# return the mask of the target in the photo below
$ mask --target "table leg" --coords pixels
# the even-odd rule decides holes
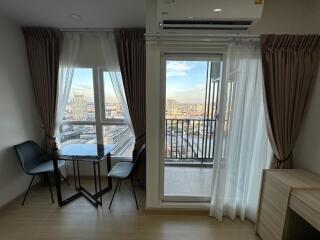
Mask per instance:
[[[108,153],[107,158],[107,167],[108,175],[111,170],[111,155],[112,154]],[[111,190],[112,188],[112,178],[108,177],[108,186]]]
[[[97,183],[96,168],[96,162],[93,162],[93,166],[94,176],[95,192],[95,195],[99,194],[98,193],[97,187]]]
[[[60,179],[59,171],[58,167],[57,158],[56,154],[54,154],[53,159],[54,172],[55,178],[56,189],[58,202],[58,205],[61,206],[63,205],[61,190]]]
[[[75,189],[79,188],[77,186],[77,177],[76,172],[75,161],[72,161],[73,165],[73,169],[74,179]]]
[[[107,177],[108,183],[109,184],[105,187],[101,189],[99,189],[99,191],[97,195],[98,197],[101,196],[102,198],[102,195],[110,191],[111,189],[112,191],[112,179],[109,177]],[[108,173],[110,172],[111,168],[111,154],[109,154],[111,153],[107,154],[106,158],[107,162],[107,169]],[[99,179],[101,175],[100,174],[100,168],[99,168],[100,166],[98,162],[99,177]],[[101,183],[101,180],[100,181]]]
[[[98,164],[98,174],[99,188],[99,192],[103,191],[102,190],[101,183],[101,177],[100,166],[100,162],[96,163]],[[100,198],[101,204],[102,206],[102,194],[100,194]]]
[[[77,162],[77,171],[78,177],[77,175],[78,179],[78,183],[79,189],[81,187],[80,176],[79,163],[78,159]]]

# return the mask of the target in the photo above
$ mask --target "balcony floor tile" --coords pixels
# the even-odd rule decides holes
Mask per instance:
[[[165,166],[164,183],[164,192],[165,196],[211,196],[212,174],[212,168],[198,167],[171,166]]]

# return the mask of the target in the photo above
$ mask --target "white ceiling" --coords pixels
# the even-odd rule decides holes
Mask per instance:
[[[145,0],[0,0],[0,14],[13,20],[23,26],[43,26],[65,28],[104,28],[127,27],[145,27]],[[70,14],[76,14],[81,16],[81,20],[78,21],[71,18]]]

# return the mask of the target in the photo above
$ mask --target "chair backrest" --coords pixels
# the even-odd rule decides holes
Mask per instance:
[[[136,156],[133,160],[134,163],[138,163],[139,162],[145,158],[146,151],[146,147],[144,143],[139,150],[137,155]]]
[[[139,150],[138,154],[136,156],[133,160],[134,164],[135,163],[130,175],[131,176],[133,176],[136,172],[138,168],[140,162],[144,160],[146,157],[146,150],[145,143],[144,146],[143,144]]]
[[[41,163],[41,157],[43,154],[43,152],[40,146],[36,143],[32,141],[27,141],[20,144],[14,146],[14,149],[22,166],[23,170],[27,173],[31,172],[30,171]]]

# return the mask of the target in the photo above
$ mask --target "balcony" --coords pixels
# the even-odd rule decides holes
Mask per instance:
[[[214,146],[215,127],[216,119],[165,119],[165,163],[169,165],[172,164],[188,166],[209,166],[213,164]]]
[[[211,195],[212,170],[214,151],[214,145],[216,121],[215,119],[165,119],[165,155],[164,192],[165,196],[189,196],[206,197]]]

